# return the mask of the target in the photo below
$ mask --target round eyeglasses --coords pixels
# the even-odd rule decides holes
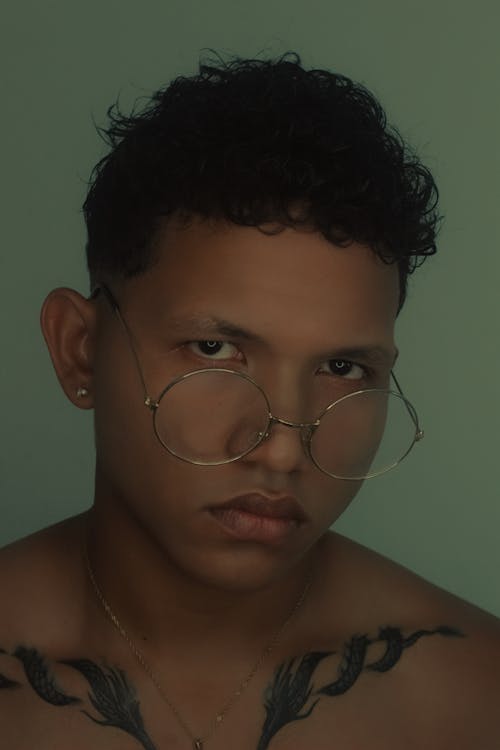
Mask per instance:
[[[377,476],[395,467],[408,453],[422,435],[414,408],[403,395],[391,390],[369,389],[348,393],[327,406],[314,423],[295,423],[272,416],[267,395],[260,386],[246,374],[223,368],[209,368],[183,374],[168,384],[156,401],[148,398],[147,405],[153,412],[154,430],[159,441],[172,455],[191,463],[204,466],[225,464],[244,457],[270,436],[273,425],[278,423],[301,430],[302,444],[315,466],[331,477],[348,480],[359,480]]]
[[[245,456],[270,437],[273,425],[280,424],[300,430],[302,444],[306,453],[318,469],[335,479],[359,481],[383,474],[397,466],[423,436],[415,409],[403,394],[395,375],[391,373],[397,389],[364,389],[344,394],[322,409],[317,419],[311,423],[295,423],[273,416],[268,399],[263,389],[248,374],[224,368],[209,367],[185,373],[173,379],[161,392],[156,400],[148,396],[143,374],[129,330],[109,289],[103,286],[103,290],[124,328],[138,367],[145,394],[145,405],[152,411],[154,432],[161,445],[172,455],[189,463],[202,466],[221,465],[235,461]]]

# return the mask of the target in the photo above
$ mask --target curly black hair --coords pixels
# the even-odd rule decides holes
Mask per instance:
[[[121,113],[117,102],[108,109],[109,128],[96,128],[112,150],[94,167],[83,209],[88,233],[87,260],[92,286],[105,276],[128,278],[139,274],[154,264],[154,239],[163,217],[175,216],[186,222],[195,216],[259,228],[271,222],[281,231],[288,226],[313,228],[334,244],[347,247],[352,241],[366,243],[384,262],[400,264],[400,310],[406,298],[407,276],[436,250],[438,191],[432,175],[393,127],[388,126],[383,108],[366,88],[344,76],[321,69],[304,70],[298,53],[288,52],[278,58],[265,60],[233,58],[226,62],[221,58],[199,62],[199,75],[178,78],[152,95],[147,107],[128,116]]]

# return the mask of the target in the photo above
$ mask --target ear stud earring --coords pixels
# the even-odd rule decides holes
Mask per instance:
[[[80,398],[87,396],[88,396],[89,392],[87,388],[83,386],[79,386],[76,392],[77,397]]]

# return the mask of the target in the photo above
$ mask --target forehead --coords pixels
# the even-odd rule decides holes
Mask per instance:
[[[133,280],[130,293],[139,298],[156,320],[175,323],[177,329],[182,328],[182,320],[216,317],[254,331],[260,339],[278,347],[280,341],[286,349],[307,342],[311,346],[336,343],[346,345],[387,342],[392,339],[399,297],[398,267],[385,264],[366,246],[356,243],[344,248],[332,245],[318,232],[287,228],[277,234],[265,234],[257,228],[224,223],[197,221],[185,228],[166,227],[158,235],[156,243],[157,261],[149,271]]]

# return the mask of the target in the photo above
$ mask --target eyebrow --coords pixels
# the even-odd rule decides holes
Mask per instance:
[[[204,334],[211,334],[222,335],[263,345],[268,347],[268,342],[262,336],[228,320],[213,315],[196,314],[183,317],[170,317],[166,323],[177,332],[186,331],[194,329]],[[360,346],[340,347],[318,353],[318,356],[333,357],[350,360],[362,360],[372,364],[387,365],[392,366],[397,358],[397,352],[381,345],[362,345]]]

